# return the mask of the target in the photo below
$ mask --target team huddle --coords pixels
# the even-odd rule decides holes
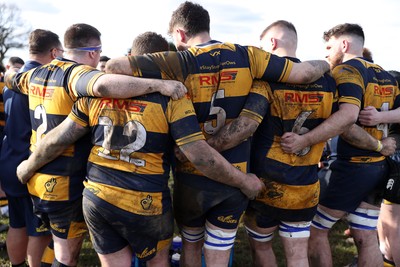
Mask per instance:
[[[24,158],[14,159],[8,175],[28,187],[24,196],[15,196],[6,192],[10,207],[10,229],[28,227],[17,223],[20,212],[28,214],[33,228],[28,233],[36,243],[36,250],[27,250],[23,256],[9,256],[13,266],[26,266],[25,257],[31,266],[77,266],[83,240],[88,232],[102,266],[131,266],[132,256],[144,261],[149,266],[169,266],[169,252],[176,225],[182,238],[181,266],[201,266],[203,252],[206,266],[227,266],[239,225],[243,221],[249,239],[254,266],[278,266],[272,247],[273,234],[277,230],[282,240],[287,266],[333,266],[327,231],[340,219],[346,219],[358,250],[358,266],[400,266],[399,237],[384,226],[396,220],[396,201],[381,201],[389,170],[386,158],[396,153],[396,140],[391,136],[400,120],[400,101],[398,81],[393,75],[363,56],[364,34],[360,25],[346,23],[338,25],[324,33],[328,60],[301,61],[296,57],[297,31],[291,22],[280,20],[268,26],[261,34],[262,47],[245,46],[213,40],[210,36],[210,16],[203,6],[185,1],[172,14],[168,30],[178,51],[170,51],[167,40],[155,32],[145,32],[134,39],[130,55],[108,60],[103,71],[97,69],[101,51],[101,33],[90,24],[74,24],[65,31],[63,47],[56,34],[46,30],[36,29],[30,35],[30,58],[21,69],[12,67],[5,75],[5,84],[14,104],[9,107],[1,158],[12,142],[26,148]],[[335,160],[330,165],[331,177],[324,193],[320,194],[319,165],[326,142],[333,138],[337,139]],[[11,135],[18,122],[24,122],[25,135]],[[48,245],[54,245],[53,258],[48,253]],[[169,179],[173,179],[173,192],[168,185]]]

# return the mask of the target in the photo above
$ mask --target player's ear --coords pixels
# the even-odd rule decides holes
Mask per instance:
[[[186,34],[186,31],[181,28],[177,28],[176,30],[178,33],[178,37],[180,40],[178,41],[185,43],[186,43],[188,38]]]

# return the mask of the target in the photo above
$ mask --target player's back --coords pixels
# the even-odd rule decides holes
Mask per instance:
[[[280,141],[281,136],[286,132],[294,132],[299,134],[303,134],[318,126],[334,112],[336,99],[336,85],[334,80],[330,75],[326,74],[316,81],[310,84],[302,85],[282,83],[270,83],[271,90],[270,95],[271,103],[266,115],[256,131],[253,138],[252,151],[252,172],[269,177],[277,181],[285,183],[309,183],[308,178],[315,179],[318,165],[323,151],[324,143],[320,143],[304,149],[300,152],[295,154],[284,153],[281,148]]]
[[[132,199],[145,198],[147,193],[151,195],[155,203],[160,200],[170,202],[168,182],[170,171],[170,167],[173,162],[173,146],[187,143],[188,141],[204,139],[198,126],[192,104],[189,98],[174,101],[157,93],[129,99],[95,98],[82,98],[74,105],[73,112],[69,117],[76,121],[80,121],[91,129],[93,147],[89,156],[88,171],[88,181],[86,185],[85,195],[90,195],[90,192],[99,191],[96,195],[104,200],[131,212],[137,213],[140,211],[130,209]],[[161,205],[154,205],[154,209]]]
[[[98,77],[100,72],[90,67],[78,64],[72,61],[55,59],[50,63],[26,72],[17,74],[16,80],[18,85],[16,89],[29,96],[29,109],[32,129],[31,144],[31,150],[33,151],[37,143],[51,130],[61,123],[67,116],[71,110],[73,104],[77,99],[78,93],[85,92],[91,81]],[[43,208],[48,211],[62,207],[64,201],[73,201],[81,196],[83,188],[82,181],[85,179],[87,158],[90,150],[90,140],[88,135],[79,140],[64,151],[62,155],[44,166],[29,180],[28,185],[29,192],[38,201],[44,205],[37,203],[37,207]],[[46,204],[53,202],[50,206]]]
[[[368,106],[373,106],[379,111],[386,111],[398,108],[400,105],[399,89],[395,79],[386,71],[376,64],[364,60],[360,58],[355,58],[337,66],[333,71],[333,74],[339,87],[339,91],[343,91],[349,96],[358,100],[361,109]],[[375,161],[379,161],[385,158],[378,152],[364,150],[354,147],[339,137],[338,144],[338,156],[347,159],[358,162]],[[366,131],[374,137],[380,140],[388,135],[388,124],[379,124],[374,127],[361,126]]]

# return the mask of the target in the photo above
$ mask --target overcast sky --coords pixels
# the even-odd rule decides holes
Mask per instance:
[[[365,46],[371,50],[375,62],[388,70],[400,70],[400,1],[396,0],[287,0],[274,1],[260,0],[229,1],[225,0],[194,0],[209,11],[211,19],[211,37],[217,40],[249,45],[259,46],[259,35],[265,27],[276,20],[281,19],[287,20],[293,23],[297,29],[299,41],[297,55],[301,60],[316,59],[321,59],[325,58],[324,44],[322,38],[323,32],[338,24],[347,22],[359,24],[363,27],[366,39]],[[104,1],[82,0],[7,0],[6,3],[13,2],[21,9],[21,18],[31,25],[33,29],[39,28],[51,30],[59,35],[61,40],[67,27],[75,23],[87,23],[99,29],[102,33],[103,55],[115,57],[124,55],[137,35],[146,31],[154,31],[171,40],[167,35],[168,23],[172,13],[183,1],[175,0],[114,0]],[[6,56],[19,56],[25,59],[28,55],[27,51],[11,50]]]

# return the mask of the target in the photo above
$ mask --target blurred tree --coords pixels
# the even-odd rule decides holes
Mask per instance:
[[[16,5],[12,4],[0,3],[0,63],[3,67],[3,61],[6,55],[7,51],[11,48],[22,48],[27,47],[29,33],[31,32],[31,26],[26,24],[20,17],[20,9]]]

